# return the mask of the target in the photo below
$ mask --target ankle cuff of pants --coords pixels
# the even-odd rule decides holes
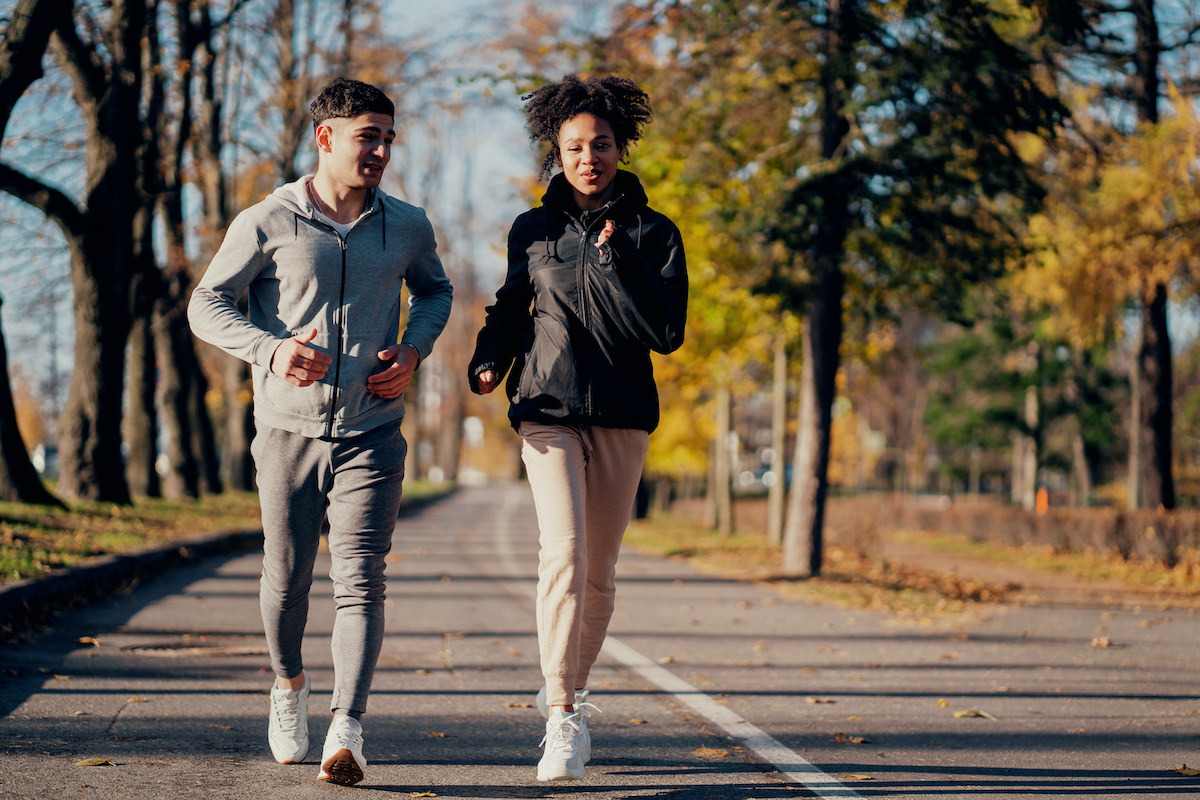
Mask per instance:
[[[573,705],[575,692],[574,685],[574,679],[560,676],[545,676],[547,691],[547,706],[558,706]]]

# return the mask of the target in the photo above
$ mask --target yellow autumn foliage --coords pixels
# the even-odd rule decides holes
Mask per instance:
[[[1120,331],[1119,308],[1130,300],[1142,300],[1160,282],[1180,289],[1186,294],[1194,294],[1200,286],[1200,245],[1195,237],[1200,225],[1200,186],[1197,159],[1200,142],[1200,120],[1189,103],[1176,98],[1173,115],[1154,126],[1143,126],[1129,136],[1095,130],[1084,131],[1097,137],[1105,133],[1111,138],[1103,147],[1079,146],[1053,155],[1052,189],[1043,211],[1028,220],[1029,253],[1012,273],[1013,287],[1034,306],[1054,309],[1046,332],[1085,347]],[[1034,158],[1045,155],[1034,150],[1028,154]]]

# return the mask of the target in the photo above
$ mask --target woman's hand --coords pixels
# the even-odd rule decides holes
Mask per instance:
[[[496,373],[492,370],[486,370],[477,375],[478,393],[482,395],[488,394],[495,390],[498,382]]]
[[[607,220],[599,235],[595,246],[599,249],[611,236],[615,230],[615,226],[613,220]]]

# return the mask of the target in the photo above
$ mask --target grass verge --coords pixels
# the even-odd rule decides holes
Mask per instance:
[[[637,548],[655,555],[684,558],[701,570],[732,578],[766,583],[786,596],[847,607],[891,612],[900,618],[924,619],[976,613],[985,606],[1013,599],[1018,589],[1015,585],[999,585],[963,576],[865,557],[858,550],[834,544],[827,545],[825,566],[820,577],[803,579],[781,577],[782,548],[768,544],[765,535],[740,533],[729,536],[705,529],[691,517],[667,514],[631,523],[625,540]],[[1063,573],[1090,580],[1110,580],[1149,596],[1200,597],[1200,561],[1194,552],[1170,568],[1157,561],[1126,560],[1115,554],[1056,552],[1052,547],[1008,546],[939,533],[902,531],[887,533],[888,538],[928,548],[1031,570]]]
[[[684,558],[703,571],[738,579],[767,583],[786,596],[848,607],[892,612],[898,617],[926,618],[930,615],[944,616],[974,612],[981,605],[1003,600],[1009,589],[954,575],[932,572],[905,565],[866,559],[849,549],[834,545],[826,547],[826,565],[820,577],[801,579],[784,578],[778,573],[782,557],[781,547],[768,544],[764,535],[739,533],[729,536],[705,529],[688,517],[664,515],[631,523],[624,539],[639,550],[660,556]]]
[[[67,510],[39,506],[0,502],[0,584],[45,574],[55,568],[78,564],[94,556],[126,553],[221,531],[256,529],[261,525],[257,493],[226,491],[194,500],[142,499],[131,505],[91,502],[71,502]],[[415,481],[404,485],[404,502],[409,503],[445,493],[448,485]]]

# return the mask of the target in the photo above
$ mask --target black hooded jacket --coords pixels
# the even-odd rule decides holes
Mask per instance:
[[[687,277],[681,233],[668,218],[648,207],[646,195],[635,174],[620,170],[615,177],[616,198],[600,209],[582,212],[574,203],[571,187],[561,173],[552,179],[541,205],[516,218],[508,238],[508,274],[487,313],[468,372],[471,389],[478,394],[478,374],[491,369],[502,379],[508,372],[509,417],[515,428],[523,421],[653,430],[659,422],[659,408],[649,351],[674,352],[683,342],[687,297]],[[596,239],[608,219],[614,220],[615,233],[598,249]]]

